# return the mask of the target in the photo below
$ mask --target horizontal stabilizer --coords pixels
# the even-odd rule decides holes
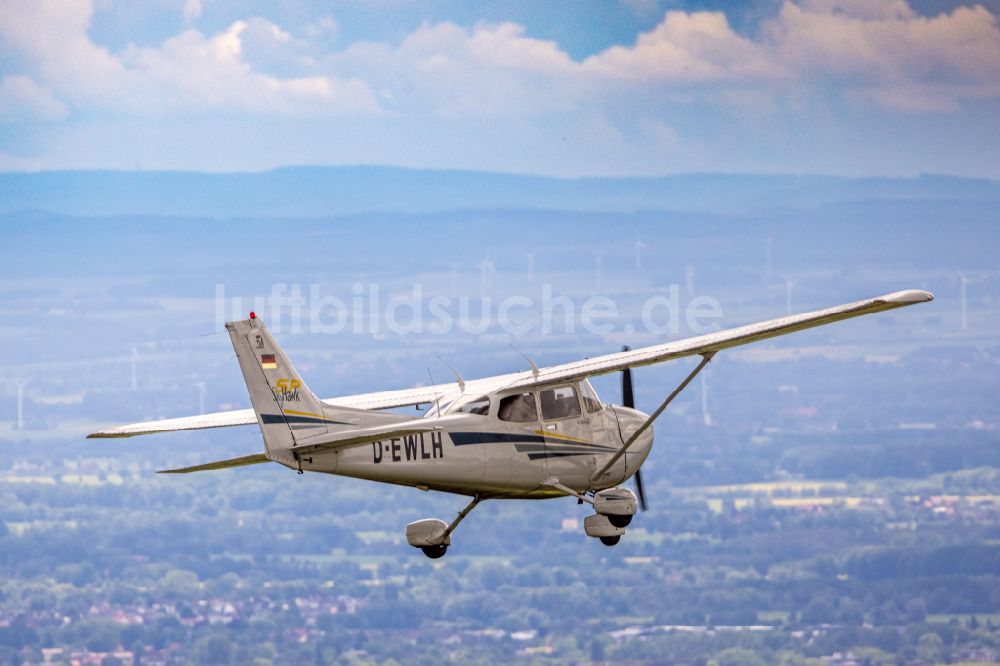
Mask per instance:
[[[161,470],[156,473],[164,474],[177,474],[233,468],[269,462],[269,460],[264,453],[260,453],[241,457],[207,463],[189,467],[167,470]]]

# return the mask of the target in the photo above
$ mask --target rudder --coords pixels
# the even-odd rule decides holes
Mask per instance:
[[[305,441],[321,438],[330,432],[357,424],[358,419],[338,419],[335,412],[346,411],[328,407],[313,394],[262,322],[251,313],[251,319],[227,323],[226,327],[230,335],[262,434],[268,458],[288,466],[296,466],[297,462],[291,452],[292,447]]]

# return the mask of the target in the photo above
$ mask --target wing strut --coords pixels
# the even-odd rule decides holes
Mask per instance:
[[[591,482],[595,482],[599,479],[625,454],[627,450],[638,438],[642,433],[650,427],[672,401],[699,373],[712,359],[716,352],[710,351],[702,354],[702,360],[682,382],[675,388],[649,417],[630,437],[624,444],[609,460],[604,466],[591,475]]]

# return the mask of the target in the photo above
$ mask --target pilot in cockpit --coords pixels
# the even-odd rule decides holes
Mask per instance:
[[[515,422],[528,422],[537,420],[537,410],[533,394],[529,392],[505,397],[501,400],[498,411],[498,418],[501,420]]]

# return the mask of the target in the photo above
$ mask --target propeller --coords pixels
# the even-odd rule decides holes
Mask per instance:
[[[635,409],[631,368],[625,368],[622,372],[622,402],[623,406]],[[647,511],[647,506],[641,474],[641,469],[635,472],[634,477],[640,507],[642,511]],[[631,350],[627,345],[622,348],[623,352]]]

